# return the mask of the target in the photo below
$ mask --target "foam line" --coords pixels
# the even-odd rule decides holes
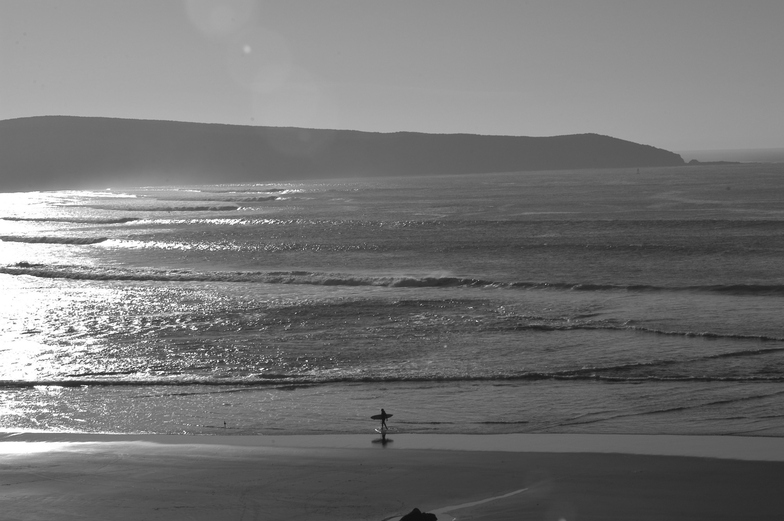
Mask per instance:
[[[528,490],[527,487],[502,495],[488,498],[477,501],[444,507],[437,509],[433,510],[432,513],[439,514],[461,509],[475,506],[489,502],[497,500],[502,499],[515,495]]]

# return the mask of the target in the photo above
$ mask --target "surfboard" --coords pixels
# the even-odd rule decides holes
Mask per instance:
[[[386,413],[385,415],[379,414],[371,416],[371,419],[378,420],[386,419],[391,417],[394,415]]]

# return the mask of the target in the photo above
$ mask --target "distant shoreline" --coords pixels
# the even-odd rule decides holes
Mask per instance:
[[[541,137],[464,134],[431,134],[412,132],[379,133],[343,130],[268,127],[63,116],[46,116],[0,121],[0,169],[4,174],[0,187],[1,192],[140,186],[145,185],[168,186],[183,184],[243,183],[346,178],[369,178],[510,172],[682,166],[686,163],[678,154],[648,145],[594,133]]]
[[[685,150],[677,151],[687,163],[693,160],[697,161],[701,164],[754,163],[780,163],[784,162],[784,148],[761,148],[757,149],[737,149],[715,150]]]

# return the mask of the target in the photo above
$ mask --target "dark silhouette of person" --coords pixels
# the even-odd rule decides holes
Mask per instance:
[[[388,417],[387,414],[383,408],[381,410],[381,428],[384,429],[388,428],[386,424],[386,418]]]

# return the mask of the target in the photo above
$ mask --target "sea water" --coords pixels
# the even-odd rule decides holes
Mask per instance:
[[[746,164],[409,178],[372,179],[0,194],[0,429],[98,432],[224,434],[372,433],[372,416],[385,407],[397,432],[492,433],[630,433],[784,435],[784,164]]]

